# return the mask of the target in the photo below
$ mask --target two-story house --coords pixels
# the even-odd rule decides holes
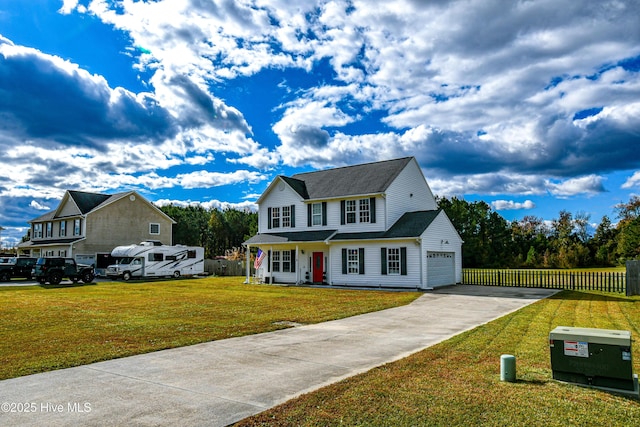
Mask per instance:
[[[350,286],[427,289],[461,282],[462,266],[461,246],[463,242],[444,211],[438,209],[436,201],[415,158],[408,157],[398,159],[286,176],[277,176],[257,201],[259,208],[258,234],[244,242],[248,249],[257,248],[262,255],[255,275],[262,281],[274,283],[308,283],[338,286]],[[246,281],[250,280],[249,267]]]
[[[172,226],[176,222],[135,191],[124,192],[111,195],[77,191],[67,191],[56,209],[30,221],[30,240],[22,243],[18,246],[19,254],[35,257],[71,257],[82,263],[95,266],[98,273],[113,261],[110,255],[115,246],[134,244],[147,240],[156,240],[168,245],[172,245]]]

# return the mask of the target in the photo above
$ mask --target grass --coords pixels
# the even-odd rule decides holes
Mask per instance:
[[[68,286],[0,287],[0,379],[4,379],[127,356],[214,340],[282,329],[289,322],[308,324],[346,317],[406,304],[418,297],[420,293],[319,289],[242,284],[243,278],[223,278],[188,279],[147,283],[102,282],[88,285]]]
[[[557,326],[572,326],[630,330],[635,341],[633,345],[634,372],[638,373],[640,356],[640,297],[626,297],[604,293],[564,291],[554,297],[546,299],[401,360],[378,368],[310,393],[240,422],[238,426],[330,426],[337,425],[360,426],[465,426],[472,425],[501,426],[576,426],[599,425],[623,426],[640,425],[640,400],[558,382],[552,379],[548,342],[548,333]],[[500,354],[514,354],[517,359],[517,382],[500,382]]]

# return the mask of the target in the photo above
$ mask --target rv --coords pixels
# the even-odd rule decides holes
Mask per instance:
[[[163,245],[159,242],[153,241],[146,241],[137,245],[119,246],[112,250],[111,256],[117,259],[116,264],[108,266],[106,275],[111,278],[121,278],[126,281],[135,278],[170,277],[190,276],[204,273],[204,249],[200,247],[192,247],[180,245],[173,246]]]

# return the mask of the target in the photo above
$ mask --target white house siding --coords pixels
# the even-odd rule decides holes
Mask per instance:
[[[443,253],[452,253],[454,257],[455,275],[455,283],[460,283],[462,280],[462,242],[455,231],[455,229],[444,213],[440,213],[423,234],[422,239],[423,272],[425,279],[425,286],[428,281],[429,265],[428,267],[427,256],[428,252]]]
[[[420,282],[421,278],[420,269],[420,247],[414,238],[409,240],[400,240],[378,241],[374,243],[365,243],[361,241],[345,242],[336,243],[331,246],[331,254],[330,258],[331,268],[331,276],[329,280],[332,285],[401,288],[407,288],[414,289],[422,287]],[[383,248],[396,248],[405,247],[407,251],[407,275],[381,275],[381,250]],[[350,249],[364,248],[365,260],[365,274],[342,274],[342,252],[343,248]]]
[[[300,195],[292,189],[284,181],[280,180],[272,188],[270,194],[259,206],[259,229],[261,233],[266,233],[269,231],[285,232],[294,231],[302,231],[306,228],[307,222],[306,218],[307,214],[306,209],[306,205],[302,203]],[[269,229],[269,224],[268,209],[275,207],[280,208],[282,213],[282,207],[295,205],[295,228],[289,227],[281,227]]]
[[[415,160],[407,164],[405,168],[396,178],[388,188],[386,194],[386,208],[387,206],[386,228],[390,227],[406,212],[428,210],[433,210],[437,209],[437,204],[420,168]]]
[[[327,212],[328,220],[326,229],[334,229],[341,233],[353,233],[379,231],[384,231],[386,228],[386,214],[385,216],[386,205],[385,200],[380,196],[375,197],[376,201],[376,219],[375,223],[363,223],[359,222],[359,211],[356,212],[356,222],[348,224],[341,224],[341,200],[353,200],[368,199],[374,196],[361,196],[359,197],[353,197],[329,201],[327,205]]]

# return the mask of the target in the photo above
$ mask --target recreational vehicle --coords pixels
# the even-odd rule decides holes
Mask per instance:
[[[204,273],[204,249],[200,247],[192,247],[180,245],[172,246],[164,245],[154,241],[146,241],[137,245],[119,246],[112,250],[111,256],[117,259],[116,264],[107,267],[107,276],[111,278],[121,278],[126,281],[135,278],[168,277],[175,277],[196,275]]]

